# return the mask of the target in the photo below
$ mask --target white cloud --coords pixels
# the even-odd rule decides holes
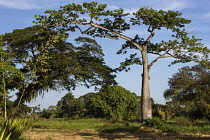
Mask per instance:
[[[120,8],[114,5],[108,5],[108,7],[107,8],[111,10],[119,9]]]
[[[181,0],[169,0],[171,1],[167,0],[162,0],[161,2],[159,1],[153,1],[152,5],[154,5],[154,7],[158,7],[158,9],[161,9],[166,11],[171,10],[183,10],[183,9],[191,7],[191,8],[193,7],[192,3],[189,2],[191,1]]]
[[[34,3],[32,2],[34,1],[28,0],[8,0],[10,1],[6,0],[1,0],[0,2],[0,6],[8,8],[19,9],[38,9],[38,6]]]
[[[57,0],[0,0],[0,7],[6,8],[17,9],[27,10],[34,9],[40,9],[44,8],[43,9],[52,7],[56,6],[57,8],[61,5],[63,5],[64,1],[60,0],[61,1]]]
[[[206,14],[202,17],[206,18],[210,18],[210,12]]]

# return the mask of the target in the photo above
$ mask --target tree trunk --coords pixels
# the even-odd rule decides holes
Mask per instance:
[[[142,118],[143,124],[146,124],[151,117],[152,119],[152,110],[150,96],[150,80],[149,73],[148,62],[147,47],[145,46],[143,51],[142,52],[143,67],[142,82],[142,91],[141,95],[142,99],[141,103],[142,109]]]

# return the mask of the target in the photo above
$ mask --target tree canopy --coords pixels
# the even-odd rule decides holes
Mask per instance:
[[[96,88],[102,87],[114,83],[114,77],[113,70],[106,65],[105,64],[101,47],[95,40],[84,37],[75,38],[75,42],[81,46],[74,46],[73,44],[66,41],[68,34],[60,34],[59,32],[44,28],[41,26],[33,26],[23,29],[17,29],[10,33],[6,33],[3,38],[5,50],[11,53],[10,61],[20,68],[21,71],[27,75],[27,79],[21,83],[25,86],[17,93],[18,97],[18,101],[23,93],[24,93],[22,100],[22,102],[26,101],[30,101],[34,98],[43,93],[49,89],[57,90],[60,89],[72,90],[79,85],[83,85],[87,87],[93,86]]]
[[[140,102],[139,102],[137,97],[136,94],[131,92],[120,86],[113,86],[102,90],[99,92],[95,94],[94,93],[90,99],[89,98],[88,108],[91,113],[92,114],[96,117],[104,117],[116,120],[123,120],[136,119],[139,114],[140,110],[139,105],[140,107]]]
[[[169,84],[169,89],[167,89],[164,93],[164,97],[168,100],[168,104],[175,107],[183,108],[182,110],[183,115],[186,114],[190,117],[194,119],[200,119],[204,117],[206,117],[209,121],[210,119],[210,69],[203,65],[197,65],[195,66],[190,67],[188,66],[184,67],[181,69],[170,78],[168,82]]]
[[[120,86],[113,86],[102,89],[98,92],[94,93],[88,93],[76,99],[72,93],[68,93],[63,97],[61,99],[57,104],[57,116],[60,117],[67,117],[76,118],[89,117],[102,118],[106,118],[119,121],[126,120],[134,120],[138,118],[139,118],[140,110],[139,105],[140,107],[140,102],[137,97],[136,94],[131,92]]]

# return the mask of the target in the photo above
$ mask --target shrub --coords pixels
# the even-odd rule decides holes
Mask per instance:
[[[192,123],[189,118],[188,118],[184,116],[180,116],[175,118],[174,117],[175,124],[180,125],[191,125]]]
[[[159,128],[164,125],[164,122],[158,118],[156,117],[154,117],[148,121],[148,126],[150,127],[154,127]]]

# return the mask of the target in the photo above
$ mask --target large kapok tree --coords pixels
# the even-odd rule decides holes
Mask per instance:
[[[82,34],[86,34],[95,37],[101,37],[115,39],[121,38],[127,41],[126,42],[119,51],[118,53],[126,53],[128,49],[133,49],[137,50],[136,53],[130,55],[130,58],[127,58],[121,65],[120,70],[127,69],[127,66],[134,64],[139,64],[143,65],[142,82],[142,105],[143,123],[152,117],[152,111],[150,99],[150,79],[149,72],[151,68],[159,59],[172,57],[176,59],[171,64],[179,63],[179,62],[183,63],[191,61],[204,61],[207,57],[209,50],[200,43],[200,39],[198,39],[194,36],[189,36],[188,32],[184,29],[185,25],[190,23],[191,21],[181,17],[182,14],[179,12],[171,11],[155,10],[151,8],[146,8],[144,7],[135,12],[130,15],[130,13],[124,13],[124,9],[108,10],[106,4],[99,4],[96,2],[90,2],[92,3],[74,4],[76,3],[69,4],[65,6],[61,6],[59,10],[49,10],[45,11],[46,15],[42,15],[36,16],[36,20],[35,23],[49,28],[61,31],[71,31],[73,32],[77,30],[81,31]],[[170,40],[168,40],[157,42],[152,42],[152,40],[155,35],[155,31],[165,29],[166,29],[170,32],[169,36],[171,36]],[[139,27],[139,33],[134,36],[136,37],[130,37],[125,34],[127,30],[131,30],[131,27],[135,27],[136,31],[141,24],[149,34],[147,38],[143,38],[139,35],[142,32]],[[148,53],[158,56],[153,60],[148,61]],[[139,50],[141,54],[140,58],[138,54]]]

